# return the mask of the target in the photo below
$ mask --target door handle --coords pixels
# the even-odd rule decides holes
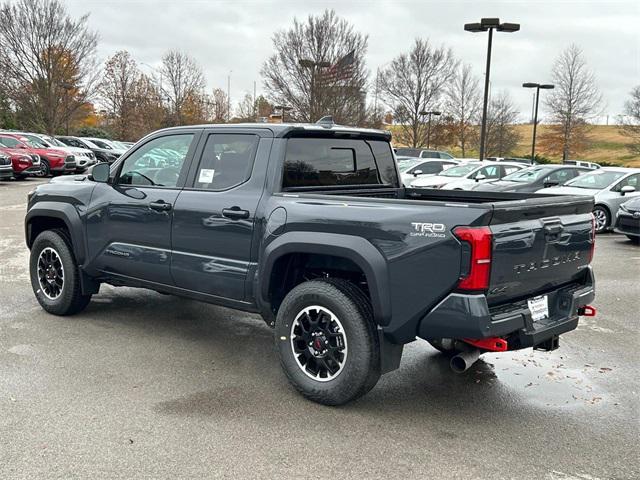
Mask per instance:
[[[159,201],[149,203],[149,207],[153,210],[160,211],[168,211],[172,209],[172,204],[166,202],[162,200],[157,200]]]
[[[223,216],[232,219],[248,219],[251,213],[247,210],[240,209],[240,207],[234,206],[235,207],[225,208],[222,211]]]

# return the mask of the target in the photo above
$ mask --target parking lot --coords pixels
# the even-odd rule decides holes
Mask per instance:
[[[150,291],[104,285],[85,312],[67,319],[46,314],[35,301],[29,281],[27,251],[22,234],[27,191],[45,180],[29,179],[0,183],[0,478],[475,478],[628,479],[640,477],[638,438],[640,419],[639,344],[640,250],[623,236],[609,233],[598,237],[594,263],[597,280],[596,317],[583,319],[578,329],[562,337],[559,351],[487,354],[464,375],[453,374],[445,360],[425,342],[417,341],[407,346],[400,369],[383,377],[374,390],[363,398],[342,408],[328,408],[306,401],[289,386],[279,366],[270,330],[258,317]]]

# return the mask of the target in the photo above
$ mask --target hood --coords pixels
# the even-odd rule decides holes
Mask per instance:
[[[85,182],[89,181],[87,178],[87,174],[79,174],[75,175],[62,175],[51,178],[48,183],[60,183],[81,182]]]
[[[599,193],[600,189],[589,189],[581,188],[566,186],[559,186],[555,187],[551,187],[542,189],[537,191],[536,193],[542,193],[560,195],[574,195],[593,196]]]

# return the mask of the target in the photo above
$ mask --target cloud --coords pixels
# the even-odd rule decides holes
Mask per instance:
[[[597,78],[606,103],[605,113],[614,116],[620,113],[628,93],[640,80],[640,1],[516,1],[512,2],[446,1],[327,0],[323,1],[264,0],[170,1],[103,1],[69,0],[66,5],[74,16],[90,12],[89,24],[100,32],[99,56],[104,59],[121,49],[126,49],[140,62],[157,67],[163,51],[174,48],[189,52],[203,66],[210,90],[215,87],[226,88],[228,75],[231,70],[231,94],[234,102],[253,90],[254,80],[261,91],[260,67],[272,51],[271,37],[276,30],[289,27],[294,17],[303,18],[331,7],[369,37],[368,66],[373,76],[377,67],[384,65],[399,53],[408,49],[416,37],[429,38],[431,42],[451,47],[458,58],[472,65],[479,78],[485,71],[486,35],[463,32],[463,24],[485,17],[499,17],[504,21],[521,23],[521,32],[495,35],[491,71],[491,90],[508,90],[520,110],[522,119],[530,118],[531,92],[520,87],[524,81],[547,82],[553,61],[562,49],[572,43],[580,45]]]

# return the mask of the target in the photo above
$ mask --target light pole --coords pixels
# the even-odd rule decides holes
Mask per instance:
[[[290,106],[281,105],[277,105],[273,108],[277,110],[280,109],[282,113],[281,119],[281,123],[285,123],[285,112],[292,110],[292,107]]]
[[[499,18],[482,18],[480,23],[469,23],[464,25],[464,30],[475,33],[489,31],[488,39],[487,56],[486,62],[484,95],[480,142],[480,160],[484,160],[486,127],[486,122],[488,103],[491,55],[493,31],[494,29],[500,32],[505,32],[509,33],[518,31],[521,25],[514,23],[500,23]]]
[[[432,114],[433,115],[438,116],[442,115],[440,111],[422,111],[418,113],[422,116],[424,116],[428,115],[428,127],[427,144],[427,148],[430,148],[431,123]]]
[[[535,97],[535,103],[533,123],[533,135],[532,144],[531,159],[533,163],[535,156],[536,133],[537,127],[538,109],[539,101],[540,89],[553,89],[555,85],[551,84],[546,84],[532,83],[528,82],[521,85],[525,88],[536,88]]]
[[[300,59],[298,63],[301,67],[305,68],[309,68],[311,71],[310,89],[309,100],[309,105],[310,109],[309,114],[309,122],[313,123],[314,116],[315,110],[315,91],[316,73],[316,69],[325,68],[330,66],[330,63],[325,61],[314,61],[310,59]]]

